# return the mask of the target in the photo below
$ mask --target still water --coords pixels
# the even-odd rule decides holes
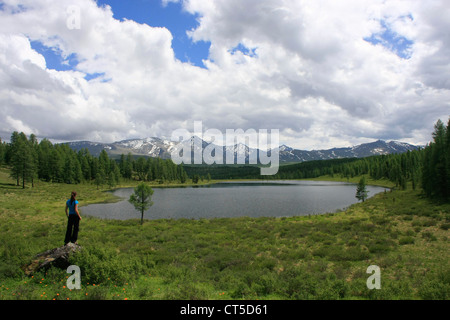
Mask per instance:
[[[312,181],[277,181],[263,182],[259,181],[247,182],[225,182],[199,187],[161,188],[153,188],[154,192],[151,200],[155,203],[144,215],[144,219],[177,219],[181,218],[194,219],[206,218],[259,217],[285,217],[327,213],[334,212],[340,209],[344,209],[357,201],[355,197],[356,185],[348,183]],[[129,219],[140,219],[140,213],[127,201],[133,192],[132,188],[116,189],[112,194],[124,200],[115,203],[101,204],[93,204],[80,208],[81,214],[100,218],[124,220]],[[383,187],[366,186],[370,197],[385,190]]]

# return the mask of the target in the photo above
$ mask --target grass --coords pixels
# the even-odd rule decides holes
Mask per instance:
[[[84,249],[72,258],[72,263],[81,267],[81,290],[68,290],[66,281],[69,275],[63,270],[52,268],[29,277],[24,275],[22,268],[36,254],[62,245],[66,224],[64,204],[72,189],[77,189],[81,204],[115,201],[107,189],[88,184],[70,185],[39,182],[35,188],[20,189],[8,176],[8,171],[3,168],[0,172],[0,299],[74,300],[213,299],[446,299],[450,298],[449,241],[450,205],[433,203],[421,196],[420,191],[394,191],[379,194],[363,203],[353,205],[345,211],[316,216],[281,218],[262,218],[146,220],[141,227],[138,220],[110,221],[87,217],[81,221],[79,240]],[[381,267],[381,290],[369,290],[366,285],[367,269],[371,264]],[[134,186],[128,183],[120,186]]]

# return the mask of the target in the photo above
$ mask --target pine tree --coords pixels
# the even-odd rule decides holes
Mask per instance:
[[[22,187],[25,188],[25,181],[31,181],[35,176],[37,167],[36,166],[36,158],[33,151],[31,142],[27,139],[26,135],[22,132],[20,133],[14,132],[11,138],[11,146],[12,150],[11,161],[12,168],[11,170],[11,174],[16,180],[18,185],[21,178],[22,180]]]
[[[144,212],[150,208],[153,204],[151,200],[151,196],[152,196],[154,192],[151,187],[147,186],[145,183],[141,183],[136,187],[134,189],[134,193],[130,196],[129,201],[135,208],[137,210],[141,212],[141,225],[143,224],[143,220]]]
[[[425,193],[428,197],[430,197],[448,201],[450,198],[450,183],[449,162],[450,156],[449,146],[450,142],[449,140],[450,136],[449,132],[450,126],[450,118],[449,123],[446,128],[442,121],[438,120],[434,127],[433,137],[433,141],[425,147],[423,158],[422,173],[422,186]]]
[[[446,195],[445,196],[448,201],[450,198],[450,117],[449,117],[446,130],[445,150],[445,167],[447,183]]]
[[[123,174],[122,174],[124,178],[128,179],[132,179],[133,175],[133,161],[131,153],[128,153],[127,158],[126,156],[123,170],[124,171]]]
[[[85,181],[90,181],[92,176],[91,175],[91,167],[89,163],[88,156],[89,155],[84,155],[81,160],[81,167],[82,175]]]
[[[138,176],[139,181],[146,181],[147,173],[148,172],[145,159],[143,157],[139,157],[135,163],[135,170]]]
[[[100,168],[97,172],[95,178],[95,183],[97,187],[98,190],[99,188],[99,186],[104,184],[105,183],[106,175],[103,169],[104,168]]]
[[[0,137],[0,166],[4,164],[2,163],[6,163],[5,162],[6,146],[4,142],[3,142]]]
[[[11,177],[15,179],[16,179],[16,185],[19,186],[20,182],[21,171],[20,170],[21,167],[18,161],[16,154],[18,153],[19,143],[20,143],[19,138],[19,133],[16,131],[14,131],[11,136],[10,141],[10,148],[9,163],[11,166]]]
[[[52,144],[49,140],[45,139],[44,139],[39,143],[38,150],[38,174],[39,178],[44,180],[46,181],[50,181],[52,176],[51,169],[51,164],[50,160],[51,152],[53,148]]]
[[[441,198],[445,198],[447,191],[447,179],[445,159],[446,135],[446,129],[442,121],[439,119],[435,126],[435,131],[433,135],[435,146],[433,150],[432,157],[432,161],[434,168],[434,174],[436,178],[436,187],[435,192],[437,197]]]
[[[362,177],[359,182],[357,186],[356,194],[356,198],[361,201],[363,202],[366,200],[368,196],[368,192],[366,188],[366,182],[365,177]]]

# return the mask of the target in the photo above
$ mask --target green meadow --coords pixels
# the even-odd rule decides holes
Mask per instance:
[[[284,218],[247,218],[186,220],[145,220],[141,227],[139,220],[109,221],[83,216],[83,204],[115,201],[106,188],[90,184],[73,185],[41,182],[24,189],[16,186],[7,169],[0,168],[0,299],[67,300],[93,300],[251,299],[450,299],[449,243],[450,205],[433,202],[423,196],[421,190],[395,190],[379,194],[362,203],[355,204],[344,211],[312,216]],[[64,204],[73,189],[77,190],[81,216],[79,243],[84,249],[71,257],[71,262],[81,268],[81,290],[67,289],[68,272],[54,267],[30,276],[25,275],[22,268],[38,253],[63,245],[66,223]],[[381,272],[381,289],[368,290],[366,283],[369,275],[366,271],[370,265],[379,265]],[[368,183],[391,186],[390,182],[368,180]],[[131,182],[117,187],[136,185]]]

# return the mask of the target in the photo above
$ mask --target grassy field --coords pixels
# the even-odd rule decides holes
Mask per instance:
[[[345,211],[315,216],[283,218],[254,218],[181,220],[146,220],[141,227],[139,220],[109,221],[84,217],[80,224],[79,244],[83,246],[82,252],[73,256],[72,263],[80,266],[82,273],[82,289],[70,291],[66,286],[68,274],[63,270],[52,268],[29,277],[21,270],[36,254],[63,245],[66,222],[64,204],[73,188],[78,192],[80,204],[115,201],[106,189],[86,184],[77,185],[55,184],[40,182],[33,188],[20,189],[8,176],[7,170],[3,168],[0,172],[0,299],[76,300],[87,299],[129,300],[140,299],[450,299],[449,245],[450,205],[433,203],[421,196],[420,191],[397,191],[381,193],[365,202],[354,205]],[[365,272],[371,264],[381,268],[381,290],[369,290],[365,284],[369,275]],[[379,185],[390,186],[384,180]]]

